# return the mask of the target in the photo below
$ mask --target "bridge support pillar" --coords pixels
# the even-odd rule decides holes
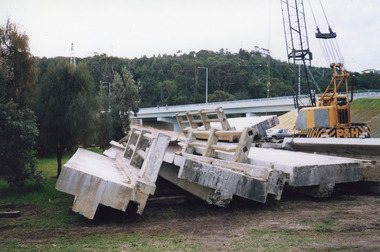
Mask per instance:
[[[170,123],[174,125],[173,130],[176,132],[181,132],[180,126],[179,125],[176,119],[177,118],[169,117],[158,117],[157,120],[158,121]]]
[[[259,116],[257,113],[249,112],[247,114],[246,112],[246,117],[252,117]]]

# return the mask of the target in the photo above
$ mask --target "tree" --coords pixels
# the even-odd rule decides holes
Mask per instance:
[[[112,84],[107,82],[108,83],[101,83],[99,92],[98,97],[100,108],[100,113],[98,117],[97,127],[96,131],[97,131],[96,139],[98,146],[104,150],[109,146],[110,140],[114,139],[114,123],[111,114],[110,108],[111,104],[110,95],[110,89],[109,85]],[[109,84],[105,86],[104,84]]]
[[[159,81],[158,86],[160,89],[161,95],[161,99],[162,105],[167,104],[167,103],[173,92],[175,92],[176,88],[176,85],[174,81],[168,80],[164,80],[166,81],[160,82]]]
[[[81,144],[87,145],[93,139],[94,131],[94,114],[95,108],[94,89],[94,85],[89,71],[85,64],[80,64],[75,67],[67,62],[61,61],[50,66],[49,67],[45,77],[44,83],[41,84],[37,108],[39,118],[41,137],[40,143],[46,148],[53,148],[57,156],[57,176],[59,176],[61,169],[61,160],[65,150],[69,150]]]
[[[0,177],[3,177],[8,183],[11,189],[17,189],[24,186],[27,181],[33,181],[40,185],[44,184],[44,179],[40,172],[37,172],[37,168],[34,148],[38,134],[38,130],[36,124],[36,118],[33,112],[28,109],[22,109],[15,101],[25,105],[26,99],[30,93],[30,87],[36,83],[37,79],[38,68],[35,61],[29,53],[28,40],[27,35],[19,33],[17,27],[8,20],[5,27],[0,27]]]
[[[41,173],[37,171],[36,159],[34,153],[34,149],[38,134],[38,130],[36,124],[36,118],[33,112],[28,109],[20,110],[14,102],[11,101],[7,103],[0,103],[0,177],[3,177],[8,183],[11,189],[17,189],[23,187],[26,181],[35,181],[39,186],[43,184],[45,180]]]
[[[234,95],[230,94],[227,92],[219,90],[216,90],[214,93],[209,95],[209,102],[216,102],[227,101],[231,101],[235,100],[235,99]]]
[[[4,27],[0,27],[0,57],[7,62],[11,68],[14,76],[8,80],[5,86],[5,91],[4,95],[7,100],[12,100],[17,103],[23,108],[33,97],[33,87],[36,83],[38,78],[38,68],[36,60],[30,53],[28,42],[28,37],[26,34],[19,31],[17,25],[13,23],[8,19],[6,24]]]
[[[138,111],[138,107],[140,103],[139,94],[139,86],[135,82],[132,75],[124,65],[121,70],[121,75],[117,71],[114,75],[114,79],[111,85],[110,108],[110,114],[112,122],[113,134],[112,134],[114,139],[120,139],[124,137],[126,133],[129,129],[129,116],[130,112],[134,112],[136,114]]]
[[[13,73],[12,68],[9,63],[9,61],[5,59],[0,57],[0,102],[6,103],[9,100],[6,94],[7,87],[9,82],[13,79]]]

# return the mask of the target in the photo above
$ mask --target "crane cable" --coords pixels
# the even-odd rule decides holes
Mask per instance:
[[[327,48],[328,45],[329,47],[329,49],[332,62],[333,61],[336,63],[343,63],[344,60],[339,47],[336,37],[334,39],[328,40],[329,42],[329,46],[326,40],[325,43]],[[330,32],[332,31],[326,14],[323,6],[321,0],[319,0],[320,4],[322,10],[327,24]]]
[[[320,46],[325,59],[328,65],[333,62],[338,63],[344,63],[344,60],[338,43],[336,37],[333,38],[319,39]],[[329,31],[332,32],[328,19],[323,6],[321,0],[319,0],[321,8],[323,12],[325,20],[329,28]],[[319,32],[319,28],[310,0],[308,0],[309,4],[315,24],[318,32]]]
[[[267,90],[267,104],[269,101],[269,94],[271,85],[270,78],[271,73],[270,72],[270,63],[271,65],[270,56],[270,51],[271,33],[271,0],[269,3],[269,8],[268,21],[269,19],[268,26],[268,51],[267,51],[268,53],[267,58],[268,56],[268,60],[267,81],[267,86],[266,84]],[[268,112],[266,109],[266,114],[267,116]],[[267,107],[268,109],[268,106]]]
[[[321,7],[322,10],[327,24],[330,29],[330,25],[327,18],[324,8],[322,4],[321,0],[319,0]],[[310,0],[309,1],[310,3]]]
[[[322,43],[320,40],[318,40],[321,48],[322,50],[323,55],[326,61],[326,62],[328,66],[331,62],[329,55],[327,52],[328,52],[328,50]],[[308,0],[309,4],[312,14],[315,25],[318,30],[318,25],[316,19],[312,6],[310,0]]]

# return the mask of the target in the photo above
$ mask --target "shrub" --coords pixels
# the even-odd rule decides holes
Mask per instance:
[[[0,176],[6,180],[12,190],[18,189],[24,186],[27,181],[32,181],[42,186],[45,180],[41,173],[37,171],[36,159],[34,151],[34,148],[38,134],[38,130],[36,124],[36,118],[33,112],[29,109],[19,110],[17,104],[12,101],[7,103],[0,103]]]

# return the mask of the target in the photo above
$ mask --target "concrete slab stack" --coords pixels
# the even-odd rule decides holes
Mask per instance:
[[[347,154],[347,150],[354,150],[352,146],[360,140],[340,144],[328,143],[325,138],[319,142],[312,139],[286,139],[283,146],[284,150],[252,147],[252,143],[259,130],[264,130],[277,121],[269,118],[246,127],[232,127],[220,107],[211,111],[202,110],[197,112],[189,112],[176,115],[186,136],[173,132],[165,134],[158,130],[148,130],[144,128],[133,128],[128,137],[117,142],[111,141],[111,148],[100,155],[80,148],[64,166],[56,186],[58,190],[75,195],[73,210],[92,220],[99,204],[125,211],[130,201],[136,202],[138,206],[137,213],[142,214],[149,195],[154,195],[156,187],[155,183],[158,175],[210,204],[226,207],[235,195],[265,204],[269,194],[280,200],[285,184],[294,189],[318,197],[329,197],[333,192],[335,185],[341,183],[356,182],[363,178],[364,160],[325,155],[341,149],[341,155],[352,155],[356,153]],[[362,146],[356,147],[359,153],[367,152],[372,169],[378,163],[380,144],[370,144],[366,138]],[[220,127],[211,127],[215,123],[219,123]],[[215,118],[209,117],[212,113]]]

